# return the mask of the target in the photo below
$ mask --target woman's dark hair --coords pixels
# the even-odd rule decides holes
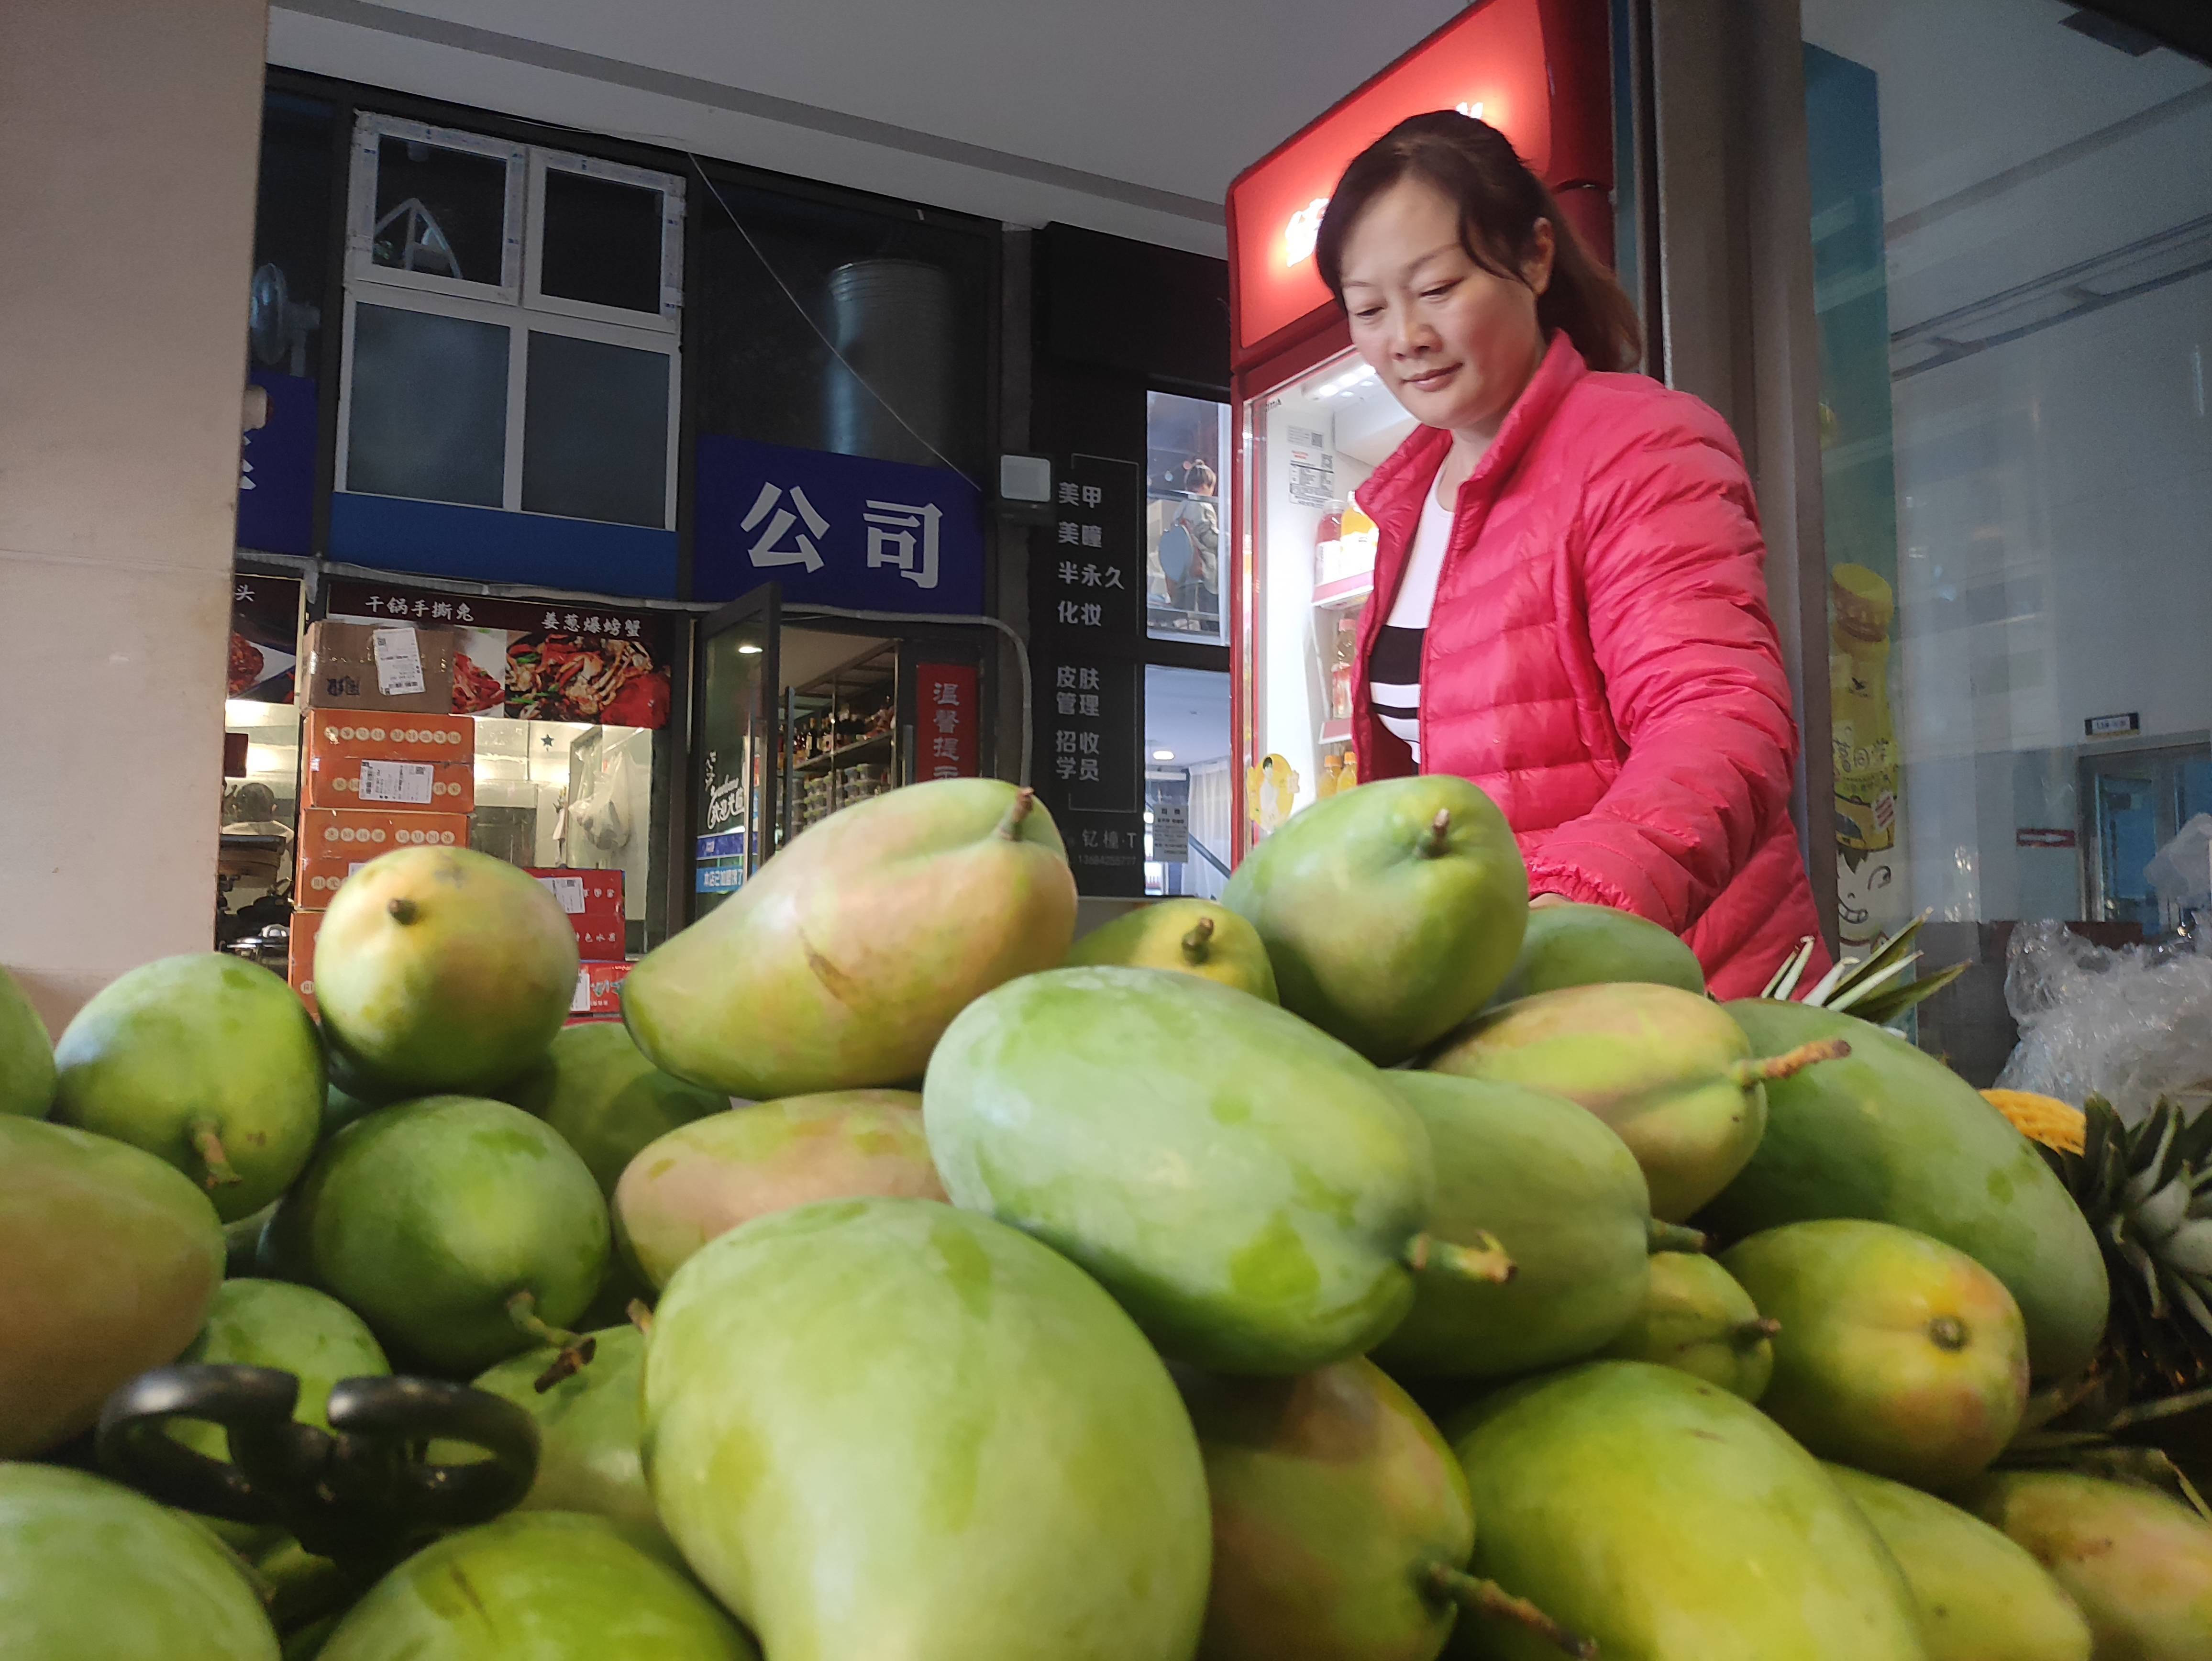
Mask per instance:
[[[1316,246],[1318,270],[1330,291],[1342,306],[1342,260],[1352,227],[1379,196],[1404,179],[1419,179],[1459,205],[1461,240],[1470,258],[1483,269],[1515,282],[1532,247],[1536,221],[1547,220],[1554,232],[1554,252],[1550,282],[1536,304],[1539,323],[1545,332],[1563,331],[1594,370],[1632,370],[1642,359],[1642,329],[1633,305],[1613,276],[1595,259],[1562,216],[1552,192],[1518,157],[1503,132],[1486,122],[1450,110],[1415,115],[1401,123],[1355,158],[1342,175],[1319,227]]]

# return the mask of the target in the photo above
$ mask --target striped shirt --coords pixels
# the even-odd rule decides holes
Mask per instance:
[[[1379,630],[1368,666],[1373,711],[1385,727],[1408,744],[1417,769],[1420,761],[1419,718],[1421,666],[1424,642],[1453,524],[1453,508],[1439,504],[1432,490],[1427,495],[1403,579],[1384,626]]]

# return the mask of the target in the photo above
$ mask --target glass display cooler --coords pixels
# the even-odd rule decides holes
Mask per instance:
[[[1564,216],[1599,258],[1612,259],[1613,143],[1609,56],[1610,16],[1605,0],[1486,0],[1468,10],[1238,176],[1228,198],[1233,380],[1230,585],[1235,850],[1239,857],[1297,809],[1357,782],[1350,727],[1358,619],[1372,591],[1376,532],[1357,505],[1358,488],[1414,425],[1376,375],[1352,353],[1347,326],[1315,267],[1314,240],[1336,180],[1353,156],[1399,121],[1427,111],[1455,108],[1496,125],[1555,192]]]
[[[869,625],[809,615],[786,605],[772,583],[751,592],[702,621],[697,652],[691,802],[694,830],[693,917],[702,916],[738,889],[779,848],[840,809],[915,782],[981,775],[986,737],[982,668],[988,646],[970,629],[899,624],[894,636],[861,633]]]

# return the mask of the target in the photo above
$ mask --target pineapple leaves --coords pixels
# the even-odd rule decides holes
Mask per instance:
[[[1905,978],[1923,955],[1911,948],[1914,939],[1932,913],[1926,911],[1880,942],[1864,961],[1846,956],[1797,1000],[1812,1007],[1846,1013],[1879,1025],[1888,1025],[1962,975],[1968,965],[1961,964],[1911,980]],[[1778,969],[1761,996],[1786,1001],[1797,996],[1797,989],[1814,952],[1815,942],[1808,936]]]

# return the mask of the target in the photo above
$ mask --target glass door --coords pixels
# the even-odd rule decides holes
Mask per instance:
[[[738,889],[773,851],[769,835],[775,824],[777,778],[779,587],[768,583],[712,614],[702,624],[697,662],[692,798],[694,828],[692,919],[698,920]]]
[[[1356,489],[1412,431],[1415,423],[1360,361],[1347,351],[1252,400],[1244,417],[1250,587],[1246,690],[1250,701],[1250,752],[1244,757],[1246,823],[1238,828],[1242,849],[1261,840],[1299,808],[1356,782],[1352,745],[1352,680],[1358,619],[1373,587],[1376,531],[1352,500]]]

